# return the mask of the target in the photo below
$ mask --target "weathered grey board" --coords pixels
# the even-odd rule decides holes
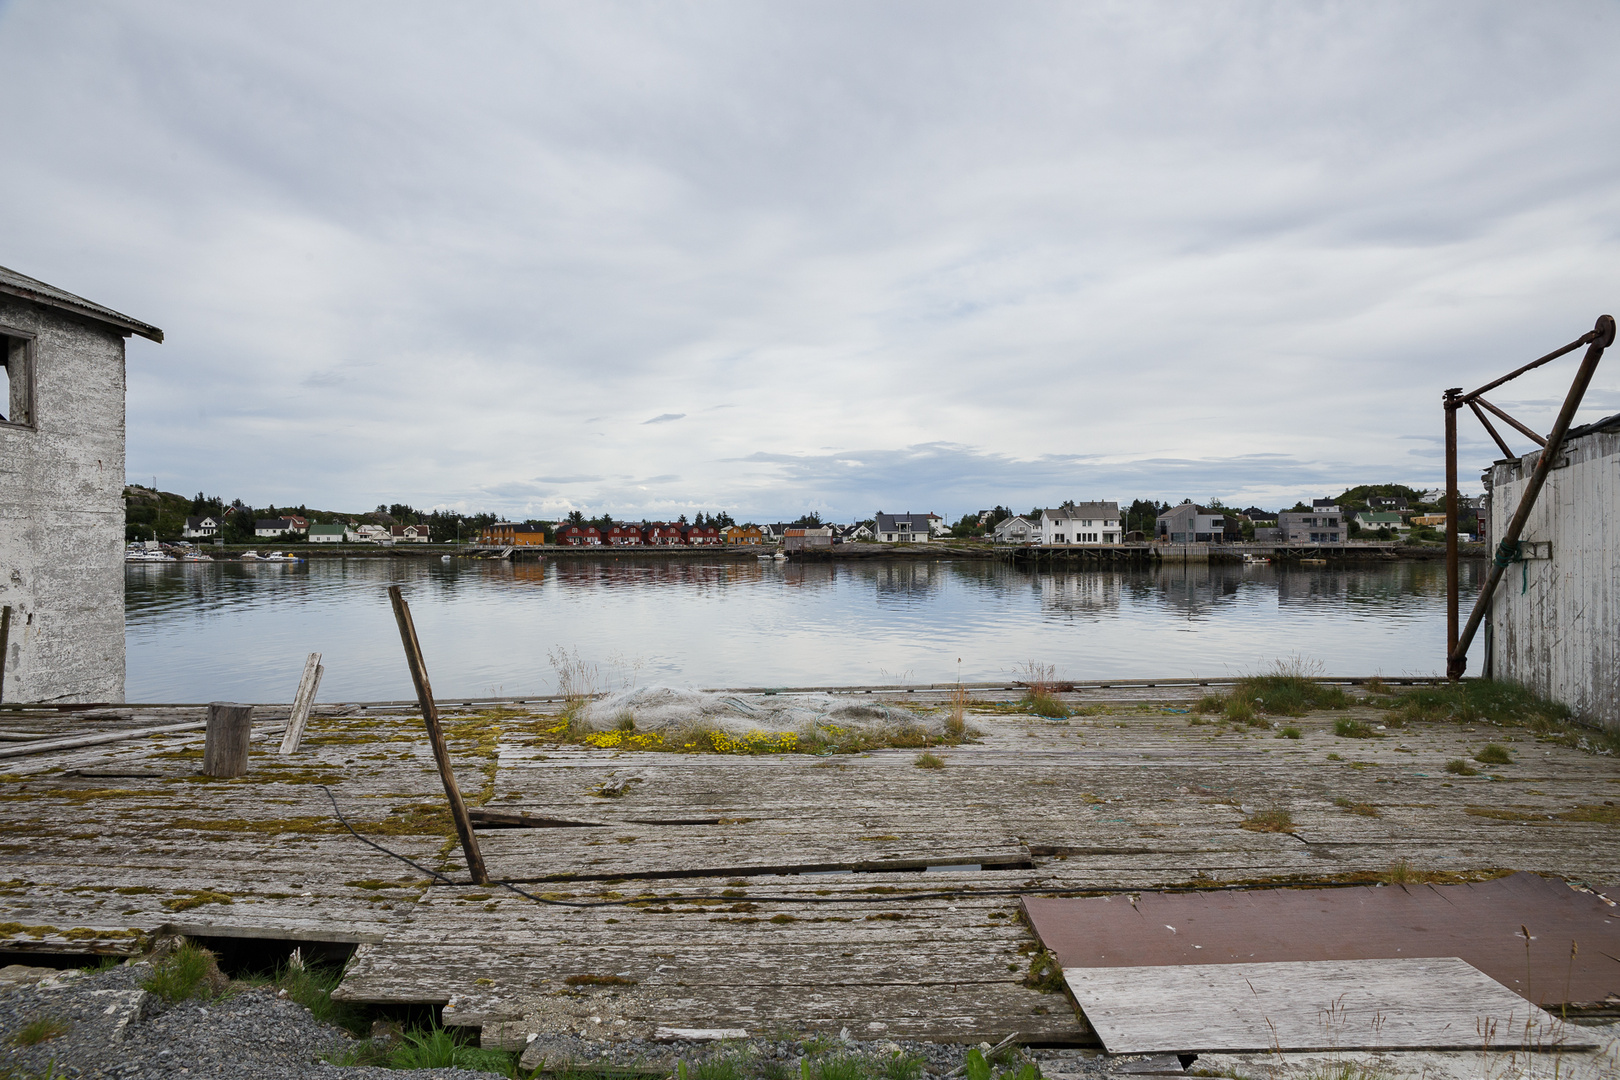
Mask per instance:
[[[1064,976],[1081,1009],[1111,1054],[1342,1050],[1528,1048],[1546,1051],[1598,1045],[1573,1026],[1565,1025],[1458,958],[1413,959],[1065,969]]]

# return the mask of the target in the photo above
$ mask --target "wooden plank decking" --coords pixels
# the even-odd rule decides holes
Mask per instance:
[[[420,720],[406,711],[317,706],[298,754],[277,756],[276,710],[258,710],[249,775],[228,781],[197,776],[203,733],[179,732],[6,761],[0,802],[0,949],[129,952],[162,927],[203,935],[362,942],[338,994],[355,1001],[447,1004],[445,1022],[482,1026],[486,1042],[517,1046],[533,1031],[649,1036],[658,1026],[838,1032],[978,1041],[1016,1032],[1032,1042],[1095,1043],[1065,997],[1024,985],[1034,941],[1018,918],[1018,894],[1029,889],[1114,890],[1288,880],[1339,881],[1384,871],[1398,858],[1417,868],[1464,874],[1507,868],[1552,872],[1603,889],[1620,885],[1616,840],[1617,762],[1500,729],[1430,725],[1360,741],[1333,736],[1334,713],[1305,717],[1300,741],[1189,725],[1187,702],[1206,687],[1087,689],[1074,697],[1103,711],[1064,722],[984,711],[969,717],[982,739],[940,751],[945,769],[917,769],[911,749],[839,757],[683,755],[558,747],[527,708],[444,715],[463,791],[472,806],[601,823],[600,828],[480,829],[479,839],[490,873],[544,899],[612,906],[570,907],[534,901],[499,886],[445,885],[353,838],[335,818],[323,784],[366,837],[460,882],[467,881]],[[0,715],[5,731],[42,734],[187,721],[202,710],[127,708],[94,716]],[[1516,764],[1451,776],[1444,763],[1511,736]],[[1287,809],[1294,825],[1284,834],[1242,827],[1255,811]],[[603,783],[635,777],[622,798],[600,798]],[[942,695],[899,694],[914,706]]]

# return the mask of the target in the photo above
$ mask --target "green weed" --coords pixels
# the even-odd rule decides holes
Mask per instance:
[[[925,1061],[921,1058],[908,1055],[897,1051],[878,1061],[875,1073],[878,1080],[919,1080],[923,1076]]]
[[[1474,776],[1479,774],[1479,770],[1472,767],[1464,759],[1450,759],[1445,766],[1445,772],[1461,776]]]
[[[1302,731],[1297,726],[1289,725],[1283,727],[1276,737],[1285,739],[1298,740],[1302,738]]]
[[[741,1067],[735,1056],[727,1055],[707,1059],[696,1064],[692,1072],[692,1080],[744,1080]]]
[[[918,768],[938,770],[946,767],[946,761],[939,756],[929,752],[924,752],[917,757],[913,764]]]
[[[289,963],[277,971],[272,983],[277,989],[286,991],[288,998],[307,1008],[317,1020],[343,1027],[357,1035],[364,1035],[369,1029],[369,1019],[364,1010],[350,1003],[332,1000],[331,993],[341,981],[343,973],[341,969],[325,965]]]
[[[870,1070],[868,1062],[857,1056],[845,1054],[837,1054],[817,1060],[813,1068],[815,1080],[869,1080]]]
[[[445,1028],[433,1026],[405,1033],[401,1041],[389,1055],[388,1067],[396,1069],[446,1069],[455,1068],[494,1073],[504,1076],[516,1076],[516,1055],[506,1051],[485,1049],[462,1042]]]
[[[1474,755],[1474,760],[1483,764],[1500,765],[1508,765],[1514,762],[1507,748],[1495,743],[1487,743],[1479,752]]]
[[[186,942],[154,963],[152,973],[140,982],[141,988],[171,1004],[195,997],[212,998],[225,988],[226,980],[219,970],[214,953],[190,942]]]
[[[1379,737],[1374,729],[1369,725],[1361,721],[1344,718],[1335,721],[1334,730],[1335,735],[1343,738],[1368,739]]]
[[[39,1017],[26,1024],[10,1038],[10,1042],[15,1046],[30,1047],[63,1036],[71,1029],[71,1023],[55,1017]]]

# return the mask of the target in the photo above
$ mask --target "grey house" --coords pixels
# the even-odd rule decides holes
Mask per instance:
[[[1155,534],[1158,541],[1172,543],[1220,543],[1224,540],[1225,514],[1185,502],[1159,515],[1156,520]]]
[[[132,333],[161,343],[160,329],[0,266],[0,354],[5,358],[0,386],[0,607],[10,608],[9,631],[0,664],[0,699],[30,702],[122,702],[124,695],[125,643],[124,611],[125,341]]]
[[[1329,505],[1324,511],[1302,512],[1284,512],[1279,514],[1278,527],[1283,543],[1341,543],[1347,538],[1346,526],[1337,506]]]

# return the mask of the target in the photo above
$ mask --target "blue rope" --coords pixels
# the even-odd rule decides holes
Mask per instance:
[[[1517,541],[1511,541],[1503,540],[1499,545],[1493,560],[1498,568],[1506,569],[1511,563],[1524,560]]]

